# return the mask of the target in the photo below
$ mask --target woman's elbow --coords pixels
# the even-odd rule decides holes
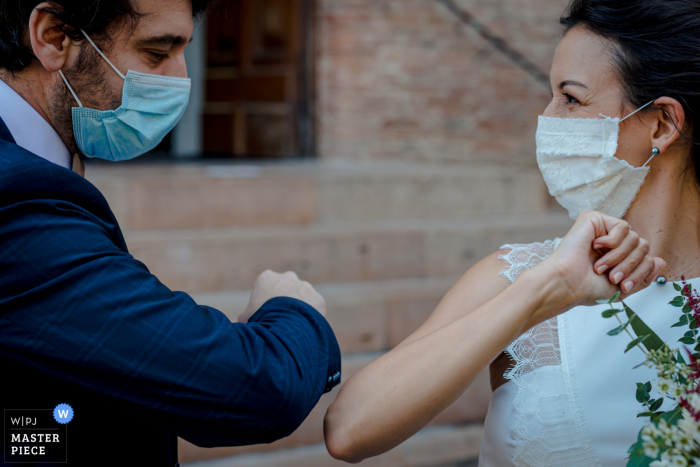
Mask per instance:
[[[333,411],[333,406],[331,406],[326,414],[324,421],[324,436],[327,449],[330,455],[335,459],[350,463],[358,463],[365,459],[365,458],[354,439],[352,432],[348,424],[341,420],[341,416]]]

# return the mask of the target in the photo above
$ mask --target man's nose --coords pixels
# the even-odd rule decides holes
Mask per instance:
[[[168,76],[180,78],[187,78],[188,76],[187,68],[184,53],[181,53],[169,59],[167,64],[165,64],[165,69],[162,70],[162,74]]]

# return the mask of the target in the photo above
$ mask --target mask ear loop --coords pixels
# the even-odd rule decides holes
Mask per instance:
[[[636,110],[627,116],[621,119],[620,122],[624,121],[653,103],[656,100],[652,100],[646,104]],[[605,118],[613,118],[600,113],[599,116]]]
[[[81,28],[81,32],[88,41],[97,52],[111,67],[124,81],[125,77],[111,62],[95,44],[89,36]],[[67,87],[80,107],[84,107],[81,102],[72,88],[65,77],[61,70],[59,70],[59,73]]]
[[[98,53],[112,68],[124,81],[125,77],[111,62],[95,44],[91,39],[85,32],[85,31],[81,29],[82,34],[83,34],[88,41]]]
[[[72,88],[69,84],[67,80],[61,70],[59,70],[59,73],[67,87],[80,107],[82,108],[83,106],[81,102]]]

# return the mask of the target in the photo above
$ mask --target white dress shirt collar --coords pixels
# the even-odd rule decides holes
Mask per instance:
[[[8,85],[0,79],[0,116],[10,131],[17,145],[34,154],[70,170],[71,166],[71,156],[65,145],[57,133],[45,119],[28,103]]]

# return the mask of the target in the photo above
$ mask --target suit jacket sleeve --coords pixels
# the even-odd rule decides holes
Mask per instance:
[[[196,304],[187,294],[170,290],[115,242],[113,227],[88,210],[64,200],[29,200],[0,207],[0,336],[0,355],[137,406],[176,434],[200,446],[228,446],[271,442],[294,432],[318,401],[340,379],[340,352],[332,330],[324,318],[308,304],[287,297],[270,300],[245,324],[231,323],[221,311]]]

